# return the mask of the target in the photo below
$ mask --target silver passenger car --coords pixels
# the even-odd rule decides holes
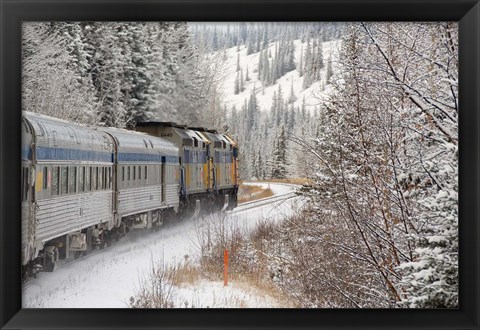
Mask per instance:
[[[116,191],[117,217],[131,227],[148,227],[161,220],[165,211],[178,212],[179,198],[178,148],[171,142],[142,133],[120,129],[107,128],[102,130],[107,133],[114,139],[116,146],[115,162],[117,171],[116,176]]]
[[[22,161],[23,165],[22,176],[22,261],[23,265],[36,258],[42,249],[49,253],[50,265],[60,258],[67,258],[70,251],[86,250],[87,236],[84,229],[99,227],[112,228],[114,224],[114,199],[112,179],[113,173],[114,140],[104,132],[38,114],[23,112]]]

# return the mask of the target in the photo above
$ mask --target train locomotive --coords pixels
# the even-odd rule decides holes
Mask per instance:
[[[137,228],[158,228],[168,219],[183,218],[198,214],[199,210],[220,210],[233,209],[237,204],[238,182],[238,146],[228,135],[200,127],[192,128],[169,122],[150,121],[138,123],[135,130],[129,130],[100,127],[87,127],[35,113],[22,112],[22,170],[21,181],[22,225],[22,272],[24,277],[33,276],[40,271],[53,271],[58,260],[75,258],[96,249],[102,249],[123,237],[129,230]]]

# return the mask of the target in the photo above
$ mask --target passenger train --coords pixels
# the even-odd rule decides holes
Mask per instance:
[[[233,209],[237,204],[238,180],[238,146],[228,135],[200,127],[192,128],[169,122],[150,121],[138,123],[134,131],[100,127],[87,127],[35,113],[22,112],[22,197],[22,266],[24,278],[33,276],[40,271],[53,271],[58,260],[73,258],[95,249],[101,249],[118,240],[132,228],[158,228],[166,219],[184,217],[198,207],[213,209]]]

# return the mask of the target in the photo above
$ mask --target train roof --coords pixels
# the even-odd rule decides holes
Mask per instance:
[[[194,139],[201,141],[207,144],[213,143],[214,148],[228,149],[232,149],[236,144],[231,138],[224,134],[219,133],[217,130],[211,129],[206,128],[201,126],[190,126],[180,125],[174,122],[169,122],[153,120],[138,122],[136,126],[143,127],[150,127],[171,128],[183,141],[183,145],[192,145]]]
[[[225,149],[231,149],[234,145],[235,147],[236,143],[226,135],[224,134],[208,132],[204,132],[205,135],[213,142],[214,148],[224,148],[223,146],[225,143]]]
[[[145,127],[149,126],[164,127],[168,127],[183,128],[183,129],[187,128],[187,125],[184,125],[178,124],[174,122],[168,122],[152,120],[148,120],[150,121],[141,121],[136,123],[136,126],[140,126]]]
[[[111,135],[116,141],[118,145],[118,152],[128,152],[152,154],[171,155],[176,155],[178,152],[178,148],[173,143],[161,138],[153,136],[140,132],[115,128],[97,128]]]
[[[68,122],[68,121],[40,114],[23,111],[22,113],[23,117],[28,123],[31,129],[29,133],[31,134],[35,142],[37,160],[72,160],[111,161],[111,156],[114,147],[112,138],[104,132],[98,131],[92,128]]]

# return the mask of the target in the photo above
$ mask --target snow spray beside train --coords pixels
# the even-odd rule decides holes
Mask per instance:
[[[74,258],[91,250],[103,248],[118,240],[132,228],[158,228],[164,220],[175,216],[184,217],[192,212],[198,213],[199,207],[209,210],[232,209],[237,205],[238,179],[238,149],[236,143],[227,135],[203,128],[189,128],[177,124],[151,121],[137,124],[136,131],[98,127],[84,127],[63,120],[23,111],[22,122],[22,259],[23,275],[27,277],[42,271],[53,271],[56,262],[60,259]]]

